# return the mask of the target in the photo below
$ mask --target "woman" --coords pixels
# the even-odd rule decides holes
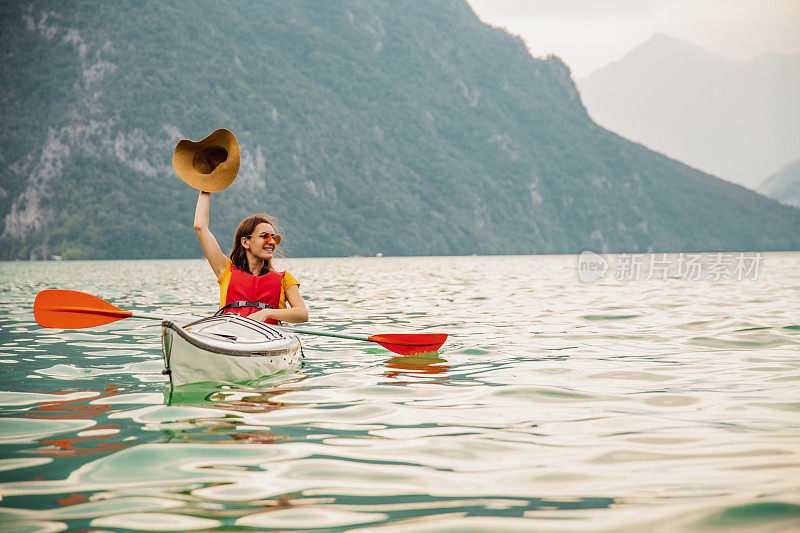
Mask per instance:
[[[308,321],[308,311],[299,291],[299,282],[288,272],[279,272],[273,269],[272,261],[275,249],[281,240],[270,217],[262,214],[250,216],[241,222],[236,231],[233,248],[229,257],[224,255],[216,239],[209,229],[210,192],[200,192],[196,209],[194,227],[206,258],[213,270],[220,286],[221,309],[223,313],[231,312],[241,314],[255,320],[276,324],[282,321],[299,323]]]

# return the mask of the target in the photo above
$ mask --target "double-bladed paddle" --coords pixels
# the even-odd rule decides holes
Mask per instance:
[[[160,320],[192,320],[192,317],[168,315],[161,315],[123,310],[100,298],[86,293],[70,290],[48,289],[38,293],[34,303],[34,315],[38,324],[44,327],[64,329],[77,329],[102,325],[126,318],[140,318]],[[301,328],[278,326],[282,329],[297,333],[374,342],[393,352],[403,355],[412,355],[437,351],[447,339],[447,334],[379,334],[367,336],[345,334]]]

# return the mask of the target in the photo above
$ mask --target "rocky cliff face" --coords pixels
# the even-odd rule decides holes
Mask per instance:
[[[239,179],[213,200],[213,223],[224,246],[239,219],[249,213],[267,211],[283,219],[289,252],[295,255],[524,253],[598,251],[787,249],[800,247],[800,213],[668,159],[601,129],[588,118],[567,68],[558,58],[532,59],[519,39],[481,23],[464,2],[342,0],[334,2],[145,2],[126,4],[71,1],[4,2],[0,8],[3,54],[0,75],[6,80],[0,141],[0,259],[40,258],[55,254],[73,258],[187,257],[200,255],[191,226],[196,193],[172,174],[171,153],[179,138],[199,139],[221,126],[236,132],[243,153]]]

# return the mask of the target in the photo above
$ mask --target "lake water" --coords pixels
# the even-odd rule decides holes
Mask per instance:
[[[255,529],[344,531],[799,531],[800,522],[800,253],[763,254],[756,277],[699,280],[680,276],[610,275],[630,257],[610,257],[608,275],[590,284],[578,280],[577,256],[303,259],[280,261],[302,282],[301,290],[311,310],[310,327],[366,334],[389,332],[447,332],[451,337],[437,356],[400,358],[376,346],[351,341],[304,336],[305,360],[301,372],[265,378],[255,383],[196,391],[166,406],[159,323],[131,318],[88,330],[46,330],[35,325],[31,309],[36,292],[50,287],[93,293],[127,310],[204,315],[214,310],[218,295],[210,268],[202,261],[0,263],[0,495],[0,529],[7,531],[115,530],[164,531]]]

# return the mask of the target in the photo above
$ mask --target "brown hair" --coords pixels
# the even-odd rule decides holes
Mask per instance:
[[[274,233],[280,230],[276,219],[266,214],[256,214],[248,217],[240,222],[235,233],[234,244],[229,256],[232,263],[236,268],[245,272],[250,273],[246,250],[241,243],[242,237],[247,237],[252,234],[256,227],[261,223],[266,223],[272,225]],[[264,264],[261,271],[258,275],[263,275],[273,269],[272,261],[268,260]]]

